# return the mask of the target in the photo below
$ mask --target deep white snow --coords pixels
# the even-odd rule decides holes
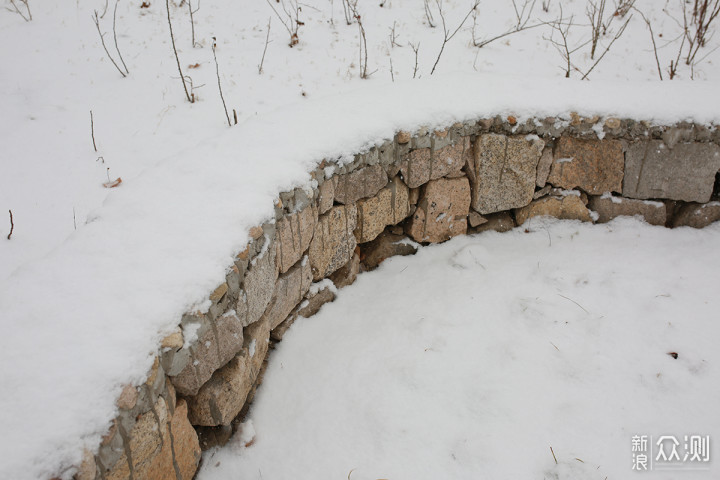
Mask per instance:
[[[715,36],[702,52],[703,60],[692,71],[683,65],[674,81],[659,83],[647,29],[638,15],[585,82],[576,70],[565,80],[561,57],[547,39],[553,31],[546,25],[513,35],[479,49],[472,46],[472,35],[484,39],[512,28],[516,21],[510,2],[481,1],[474,29],[472,17],[447,45],[433,77],[429,75],[442,43],[442,26],[430,27],[418,0],[359,3],[368,39],[370,80],[358,79],[358,27],[344,24],[340,1],[318,0],[303,3],[299,45],[287,47],[287,34],[266,3],[224,0],[202,3],[195,16],[197,47],[191,45],[187,5],[169,4],[183,72],[192,76],[198,101],[186,103],[168,37],[164,2],[120,1],[117,12],[117,41],[131,74],[123,79],[106,58],[90,16],[94,8],[102,15],[106,2],[29,2],[34,19],[27,23],[16,14],[0,8],[0,87],[5,94],[0,125],[0,213],[13,210],[15,228],[9,241],[10,224],[0,217],[0,383],[5,393],[0,402],[0,478],[29,479],[71,474],[83,446],[94,448],[115,414],[114,401],[125,383],[143,381],[159,339],[177,323],[183,310],[202,301],[220,283],[233,255],[245,246],[249,228],[269,219],[277,192],[308,184],[307,171],[323,158],[338,159],[392,135],[398,129],[442,126],[477,116],[513,114],[519,118],[550,115],[568,118],[572,110],[584,115],[627,116],[664,123],[680,120],[720,122]],[[637,5],[652,21],[664,70],[679,47],[678,5],[638,0]],[[569,39],[574,47],[589,39],[584,1],[563,2],[564,16],[576,15]],[[238,111],[239,125],[226,127],[210,46],[216,36],[220,76],[229,109]],[[453,31],[469,10],[470,1],[444,0],[448,28]],[[112,39],[113,2],[99,21],[111,54],[117,57]],[[573,54],[573,64],[583,73],[593,65],[586,45]],[[547,14],[537,4],[530,22],[558,18],[560,5],[553,1]],[[271,16],[273,22],[262,76],[257,72]],[[410,43],[419,47],[417,78],[413,79],[415,59]],[[123,183],[107,190],[101,184],[121,176]],[[97,153],[90,137],[90,109],[93,114]],[[390,45],[393,22],[399,47]]]

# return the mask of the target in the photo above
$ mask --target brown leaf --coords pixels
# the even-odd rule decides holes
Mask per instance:
[[[148,8],[150,7],[150,3],[148,2],[143,2],[140,7],[141,8]]]
[[[200,65],[201,64],[198,63],[194,64],[188,65],[188,68],[191,69],[195,69],[200,67]]]
[[[103,187],[108,188],[114,188],[118,186],[122,183],[122,180],[119,176],[116,180],[103,183]]]

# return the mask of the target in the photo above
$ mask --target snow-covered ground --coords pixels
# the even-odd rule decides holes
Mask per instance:
[[[701,52],[703,60],[692,71],[683,65],[672,82],[667,81],[667,67],[680,46],[679,3],[638,0],[635,5],[652,21],[665,80],[659,83],[648,29],[636,11],[626,30],[584,82],[579,79],[593,65],[587,44],[572,54],[571,79],[564,79],[563,59],[548,38],[559,39],[548,24],[506,37],[478,50],[471,42],[503,33],[518,24],[511,2],[484,1],[445,47],[434,75],[430,75],[444,38],[438,10],[434,7],[435,28],[430,27],[420,0],[361,1],[358,6],[367,35],[370,80],[359,79],[358,25],[345,25],[340,0],[303,1],[298,45],[288,48],[289,35],[266,2],[221,0],[202,3],[194,15],[197,47],[192,46],[187,4],[169,3],[183,73],[192,76],[197,102],[186,102],[169,39],[164,1],[121,0],[117,7],[117,43],[131,74],[123,79],[104,54],[91,14],[95,8],[110,52],[118,62],[112,32],[114,3],[101,0],[65,3],[29,0],[32,22],[0,8],[0,83],[4,96],[0,126],[0,213],[12,210],[15,227],[9,241],[10,221],[0,217],[0,361],[0,383],[9,394],[0,399],[0,477],[37,478],[54,474],[78,461],[82,445],[94,448],[115,413],[114,400],[124,384],[143,380],[159,338],[177,323],[183,310],[204,298],[221,280],[233,254],[243,249],[249,228],[269,218],[276,193],[309,182],[306,172],[323,158],[338,158],[391,135],[395,130],[447,124],[482,115],[567,115],[572,109],[586,115],[627,116],[667,123],[686,119],[719,123],[717,36]],[[574,17],[568,35],[571,48],[585,44],[591,34],[583,0],[562,2],[564,20]],[[230,112],[237,110],[239,125],[228,128],[218,92],[211,45],[216,36],[220,78]],[[469,11],[471,1],[444,0],[448,33],[452,33]],[[548,13],[537,3],[527,24],[560,18],[560,3],[551,0]],[[617,18],[600,44],[603,51],[623,23]],[[262,74],[257,73],[271,17],[271,31]],[[102,183],[121,176],[123,183],[116,189],[104,189]],[[97,153],[93,147],[90,124],[92,109]],[[417,72],[412,43],[418,50]]]
[[[720,433],[720,398],[718,298],[720,223],[701,231],[685,228],[671,231],[624,217],[604,226],[538,219],[506,234],[486,233],[420,249],[414,257],[394,257],[358,280],[312,318],[295,323],[271,355],[265,378],[246,423],[246,436],[237,435],[226,448],[206,452],[199,480],[292,478],[411,479],[609,479],[717,479],[718,463],[687,462],[684,467],[707,468],[701,471],[661,471],[662,461],[650,472],[633,472],[632,436],[676,436],[681,444],[685,435],[711,435],[712,455],[719,453],[713,442]]]

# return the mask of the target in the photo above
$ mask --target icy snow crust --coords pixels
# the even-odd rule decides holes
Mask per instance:
[[[662,436],[710,435],[712,441],[720,432],[718,365],[719,310],[720,222],[701,230],[655,227],[625,216],[602,226],[537,218],[510,232],[458,237],[444,244],[421,248],[415,256],[390,258],[376,271],[365,273],[314,316],[294,323],[270,357],[269,365],[246,422],[254,426],[255,443],[233,439],[226,447],[206,452],[199,480],[249,478],[313,480],[321,478],[361,480],[392,479],[529,479],[590,480],[646,478],[654,480],[716,480],[717,462],[691,464],[704,470],[632,472],[632,435]]]
[[[0,384],[5,393],[0,400],[0,477],[22,480],[52,477],[79,462],[82,447],[95,448],[116,412],[114,402],[125,383],[142,383],[160,339],[178,325],[181,314],[193,305],[200,305],[221,281],[235,254],[246,246],[249,229],[271,218],[278,192],[311,184],[308,173],[321,159],[344,159],[403,130],[413,131],[421,126],[442,127],[473,118],[511,114],[519,118],[558,116],[569,121],[569,114],[630,117],[667,125],[685,119],[707,124],[720,121],[720,100],[715,82],[653,83],[655,65],[649,52],[625,69],[631,46],[647,38],[644,26],[629,34],[627,46],[610,53],[588,83],[557,78],[556,52],[538,36],[521,36],[485,47],[476,64],[466,38],[449,44],[436,75],[428,77],[441,33],[424,25],[416,2],[395,2],[363,13],[370,35],[371,57],[379,71],[367,82],[357,81],[355,26],[345,26],[336,10],[334,26],[325,28],[328,13],[305,9],[309,19],[296,49],[286,48],[282,27],[274,21],[264,75],[257,75],[257,62],[265,37],[261,26],[271,14],[264,1],[243,6],[243,15],[223,15],[235,2],[204,4],[196,17],[198,40],[205,48],[189,48],[189,26],[180,9],[171,10],[184,68],[196,81],[201,102],[185,104],[168,41],[162,1],[138,12],[137,3],[121,2],[118,19],[119,43],[132,74],[123,80],[105,58],[89,17],[92,8],[102,9],[103,1],[92,5],[31,2],[34,20],[28,23],[6,10],[0,11],[1,86],[6,95],[0,122],[2,141],[0,184],[1,213],[13,208],[16,227],[11,241],[4,241],[10,225],[0,221],[0,328]],[[422,40],[420,78],[412,81],[412,55],[407,45],[394,49],[395,82],[391,82],[384,52],[388,28],[398,16],[404,42]],[[237,99],[240,124],[225,131],[208,42],[215,33],[225,96]],[[495,28],[513,17],[511,6],[498,3],[485,10],[482,21]],[[448,2],[448,21],[459,22],[465,12],[462,2]],[[109,167],[111,178],[123,177],[121,186],[110,191],[100,188]],[[98,152],[92,150],[88,112],[93,108]],[[717,68],[709,61],[696,71],[699,78],[712,78]],[[657,11],[652,18],[670,28],[674,24]],[[507,55],[511,50],[525,55],[526,61]],[[102,23],[108,33],[111,10]],[[574,5],[581,16],[585,5]],[[197,61],[202,68],[188,70]]]

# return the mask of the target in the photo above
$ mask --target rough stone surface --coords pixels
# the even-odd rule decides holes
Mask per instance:
[[[306,298],[307,303],[303,302],[297,313],[299,317],[308,318],[317,313],[324,304],[334,301],[336,296],[334,290],[328,286],[308,294]]]
[[[369,243],[360,245],[361,252],[360,255],[360,261],[366,270],[373,270],[386,259],[398,255],[402,256],[415,254],[417,251],[417,245],[405,236],[401,234],[390,233],[389,229],[379,235],[376,239]]]
[[[318,204],[318,214],[322,215],[328,211],[333,205],[335,192],[334,183],[332,180],[327,180],[321,185],[319,189]]]
[[[476,212],[471,210],[468,215],[468,220],[469,226],[473,228],[488,222],[487,218],[483,217],[483,216]]]
[[[74,475],[74,480],[95,480],[97,472],[97,468],[94,457],[90,451],[86,449],[83,450],[83,455],[81,464],[78,468],[78,472]]]
[[[355,203],[357,200],[373,196],[384,187],[388,184],[387,174],[380,164],[366,167],[350,173],[333,177],[334,187],[334,196],[335,202],[346,205]]]
[[[536,187],[544,187],[547,182],[550,172],[551,167],[553,163],[553,156],[551,148],[545,148],[542,153],[541,157],[538,163],[536,174]]]
[[[569,137],[561,137],[555,147],[554,158],[547,181],[555,186],[570,189],[578,187],[589,194],[597,195],[607,192],[622,192],[622,184],[624,169],[624,158],[622,144],[616,140],[586,140]]]
[[[230,439],[232,435],[232,425],[222,425],[215,427],[208,427],[200,426],[196,427],[200,446],[203,452],[214,447],[220,447],[225,445]]]
[[[348,286],[354,283],[359,272],[360,261],[359,248],[356,246],[355,252],[349,262],[345,265],[329,276],[329,278],[338,289]]]
[[[256,257],[248,269],[243,281],[243,291],[240,295],[236,310],[238,314],[244,321],[244,326],[253,323],[260,319],[271,299],[274,289],[275,282],[278,276],[278,270],[275,263],[276,253],[276,249],[272,241],[265,251]]]
[[[560,219],[564,219],[579,220],[588,222],[592,222],[589,210],[587,209],[580,196],[571,195],[560,197],[550,196],[535,200],[528,206],[515,210],[515,215],[518,225],[521,225],[530,218],[538,216],[551,216]]]
[[[314,237],[309,248],[309,257],[314,281],[319,280],[331,274],[347,263],[350,259],[356,246],[356,239],[353,233],[356,227],[357,217],[357,207],[353,205],[341,205],[332,208],[329,212],[319,218]]]
[[[310,264],[306,257],[281,276],[277,280],[272,300],[265,314],[271,330],[279,325],[301,301],[309,289],[312,282],[312,274]]]
[[[449,179],[443,178],[431,181],[425,185],[416,211],[410,218],[406,226],[406,233],[416,241],[438,243],[467,232],[467,219],[470,203],[470,186],[467,178],[461,178]]]
[[[623,184],[623,195],[631,198],[646,199],[659,198],[704,203],[708,202],[711,197],[716,174],[720,168],[720,146],[709,143],[676,144],[672,150],[659,140],[633,142],[626,151],[625,176]]]
[[[619,216],[630,216],[639,215],[643,217],[648,224],[664,226],[667,218],[667,210],[665,204],[660,202],[653,202],[606,195],[602,196],[591,196],[589,202],[589,208],[598,214],[597,222],[601,223],[605,223]]]
[[[416,188],[432,180],[447,176],[454,177],[462,175],[461,171],[465,162],[465,155],[470,154],[471,146],[469,138],[465,137],[455,145],[448,145],[434,151],[430,148],[423,148],[411,151],[405,161],[401,162],[400,167],[404,182],[411,188]]]
[[[475,144],[474,155],[466,155],[467,166],[466,170],[470,179],[473,209],[482,214],[492,213],[525,206],[531,202],[537,179],[537,166],[545,143],[537,138],[529,140],[524,137],[511,137],[495,134],[480,135]]]
[[[123,390],[116,402],[117,408],[129,410],[135,407],[138,398],[137,388],[132,385],[126,385]]]
[[[155,404],[152,411],[142,414],[128,435],[129,458],[125,453],[103,477],[107,480],[125,480],[130,478],[162,480],[191,479],[195,473],[201,454],[196,433],[187,419],[187,410],[184,400],[179,400],[172,416],[165,401],[161,396]]]
[[[707,204],[702,204],[692,203],[685,205],[678,210],[673,219],[672,226],[675,227],[687,226],[695,228],[704,228],[712,223],[720,220],[720,202],[715,201]]]
[[[509,212],[499,212],[492,214],[486,215],[487,222],[480,225],[470,230],[471,233],[481,233],[487,231],[505,232],[511,230],[516,227],[515,221]]]
[[[409,190],[399,177],[395,177],[388,186],[384,188],[373,197],[359,201],[357,205],[358,214],[357,225],[354,233],[358,243],[364,243],[372,240],[383,231],[386,226],[397,224],[407,217],[410,209],[409,196]]]
[[[284,273],[296,263],[302,256],[309,246],[313,236],[318,217],[318,210],[312,203],[303,209],[295,213],[283,217],[277,223],[277,263],[280,273]],[[332,185],[332,182],[326,182],[322,185],[328,184]],[[329,203],[332,205],[332,198]]]
[[[404,131],[399,131],[397,134],[397,140],[399,144],[405,144],[409,143],[412,137],[411,136],[410,132]]]

